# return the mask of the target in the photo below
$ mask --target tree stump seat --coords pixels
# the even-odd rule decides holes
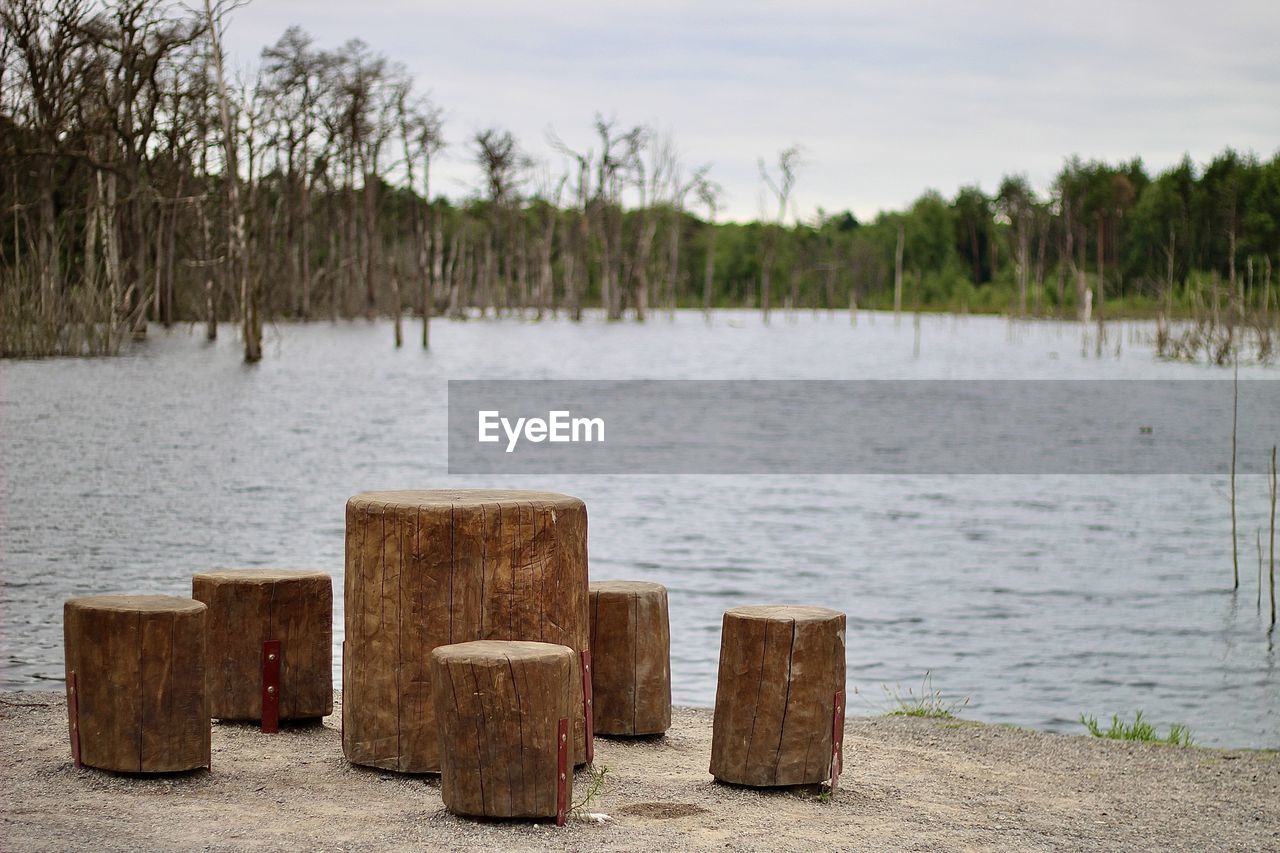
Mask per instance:
[[[205,664],[206,606],[191,599],[154,595],[104,595],[68,599],[64,604],[64,643],[70,739],[76,764],[117,772],[136,773],[174,772],[210,767],[210,718],[206,701]]]
[[[332,580],[328,574],[311,569],[251,569],[206,571],[192,576],[193,597],[207,605],[207,678],[210,715],[216,719],[261,721],[263,731],[275,731],[279,720],[315,719],[332,713]]]
[[[845,614],[820,607],[766,605],[733,608],[724,613],[714,718],[710,772],[720,781],[751,786],[780,786],[816,784],[832,779],[833,788],[840,772],[845,686]]]
[[[602,735],[629,736],[661,734],[669,728],[671,720],[670,643],[667,589],[659,583],[631,581],[603,581],[590,584],[590,642],[592,662],[593,714],[595,732]]]
[[[440,646],[478,640],[536,641],[568,646],[581,662],[589,648],[586,506],[577,498],[546,492],[487,490],[365,492],[348,500],[346,512],[345,635],[343,662],[343,750],[351,762],[404,772],[439,772],[440,752],[432,693],[431,651]],[[587,724],[582,666],[574,666],[571,687],[575,702],[570,722],[576,760],[590,760],[590,730]]]
[[[539,642],[475,641],[437,647],[431,654],[433,701],[440,748],[441,792],[446,809],[456,814],[492,818],[554,818],[562,824],[571,801],[574,758],[571,719],[577,706],[573,697],[573,673],[579,668],[578,656],[567,646]]]

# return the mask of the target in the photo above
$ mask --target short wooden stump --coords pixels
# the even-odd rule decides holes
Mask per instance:
[[[590,584],[590,641],[591,645],[594,724],[596,734],[623,736],[660,734],[668,730],[671,720],[670,642],[667,589],[659,583],[628,581],[603,581]]]
[[[839,754],[843,733],[843,711],[845,680],[845,614],[831,609],[798,606],[751,606],[729,609],[724,615],[714,718],[710,772],[721,781],[750,786],[778,786],[820,783],[839,775]]]
[[[440,770],[439,746],[432,694],[431,651],[439,646],[476,640],[538,641],[567,646],[580,656],[589,649],[586,507],[578,498],[546,492],[471,490],[371,492],[350,498],[346,511],[345,634],[343,662],[343,750],[351,762],[404,772],[432,772]],[[575,703],[571,719],[575,754],[580,761],[590,760],[581,667],[575,665],[571,683]]]
[[[312,570],[260,569],[206,571],[192,576],[193,598],[207,604],[207,680],[210,715],[217,719],[262,721],[264,730],[274,731],[276,721],[322,717],[332,713],[332,580],[326,573]]]
[[[70,599],[64,603],[64,638],[70,737],[75,763],[116,772],[147,773],[183,771],[210,766],[210,718],[206,702],[205,671],[206,606],[195,600],[166,596],[126,596],[106,595]]]
[[[566,646],[538,642],[478,641],[436,647],[430,657],[435,716],[441,752],[441,789],[445,807],[456,814],[496,818],[555,818],[562,823],[571,801],[574,761],[570,722],[575,708],[572,691],[573,673],[579,668],[576,654]]]

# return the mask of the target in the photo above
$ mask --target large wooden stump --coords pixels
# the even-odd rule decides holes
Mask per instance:
[[[207,685],[211,717],[228,720],[261,720],[266,730],[274,730],[274,721],[322,717],[332,713],[332,580],[326,573],[309,570],[269,569],[207,571],[193,576],[193,598],[208,605]]]
[[[476,641],[438,647],[431,653],[431,674],[440,753],[442,799],[448,811],[464,815],[503,818],[557,817],[561,823],[572,798],[573,745],[569,733],[571,716],[579,708],[572,695],[573,673],[579,669],[578,656],[567,646],[536,642]],[[563,762],[560,752],[563,737]]]
[[[412,773],[440,770],[439,746],[431,694],[430,652],[438,646],[475,640],[539,641],[567,646],[578,656],[588,649],[587,508],[578,498],[546,492],[458,490],[365,493],[347,501],[346,542],[343,744],[346,757],[355,763]],[[589,759],[581,670],[575,666],[572,677],[574,754],[581,760]]]
[[[205,605],[194,600],[165,596],[93,596],[67,600],[64,605],[64,636],[70,736],[75,763],[117,772],[172,772],[210,766],[210,720],[205,697]]]
[[[595,733],[624,736],[657,734],[667,731],[671,720],[670,644],[667,591],[662,584],[630,581],[604,581],[590,584],[590,637]]]
[[[816,606],[749,606],[730,609],[724,615],[714,719],[710,772],[720,781],[755,786],[814,784],[833,778],[833,733],[842,726],[845,679],[845,614]],[[841,743],[837,734],[834,745],[836,753]]]

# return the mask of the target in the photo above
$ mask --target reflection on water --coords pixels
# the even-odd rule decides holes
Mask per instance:
[[[1223,378],[1217,367],[1156,362],[1135,328],[1114,328],[1101,359],[1074,324],[1013,325],[995,318],[925,317],[916,358],[912,323],[864,314],[852,329],[846,315],[803,315],[762,328],[757,316],[721,314],[710,326],[691,313],[638,324],[495,321],[436,324],[433,351],[393,350],[388,323],[279,328],[262,364],[245,368],[230,337],[209,348],[198,335],[154,329],[150,340],[127,358],[6,363],[0,366],[1,558],[0,628],[6,688],[54,687],[61,678],[61,600],[69,595],[126,591],[189,594],[189,574],[215,566],[315,566],[334,573],[340,619],[344,500],[356,490],[450,486],[538,487],[574,493],[589,504],[591,576],[656,580],[670,587],[674,696],[677,703],[707,705],[713,700],[720,613],[732,605],[770,601],[824,604],[847,611],[850,713],[876,713],[884,704],[881,684],[916,686],[926,670],[945,695],[970,698],[967,717],[1078,732],[1077,715],[1146,712],[1150,719],[1189,724],[1203,744],[1280,746],[1280,674],[1256,609],[1254,530],[1267,526],[1264,478],[1240,478],[1242,590],[1231,594],[1230,520],[1226,477],[914,476],[577,476],[462,478],[445,474],[445,379],[456,378]],[[1277,370],[1241,368],[1242,377],[1279,378]]]

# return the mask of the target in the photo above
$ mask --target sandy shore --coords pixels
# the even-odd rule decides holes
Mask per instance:
[[[1280,754],[1120,743],[963,722],[859,717],[848,720],[846,772],[839,793],[829,800],[815,790],[759,791],[719,785],[707,773],[711,728],[709,711],[678,708],[667,737],[635,742],[597,739],[596,765],[608,767],[606,791],[589,809],[610,816],[603,824],[578,817],[562,830],[552,825],[470,821],[443,812],[436,776],[404,776],[353,767],[341,757],[337,717],[265,737],[248,725],[213,726],[213,770],[159,777],[125,777],[71,766],[61,694],[33,693],[0,696],[0,777],[4,850],[34,850],[89,846],[95,849],[530,849],[959,849],[1280,849]],[[580,771],[574,796],[584,793],[589,779]]]

